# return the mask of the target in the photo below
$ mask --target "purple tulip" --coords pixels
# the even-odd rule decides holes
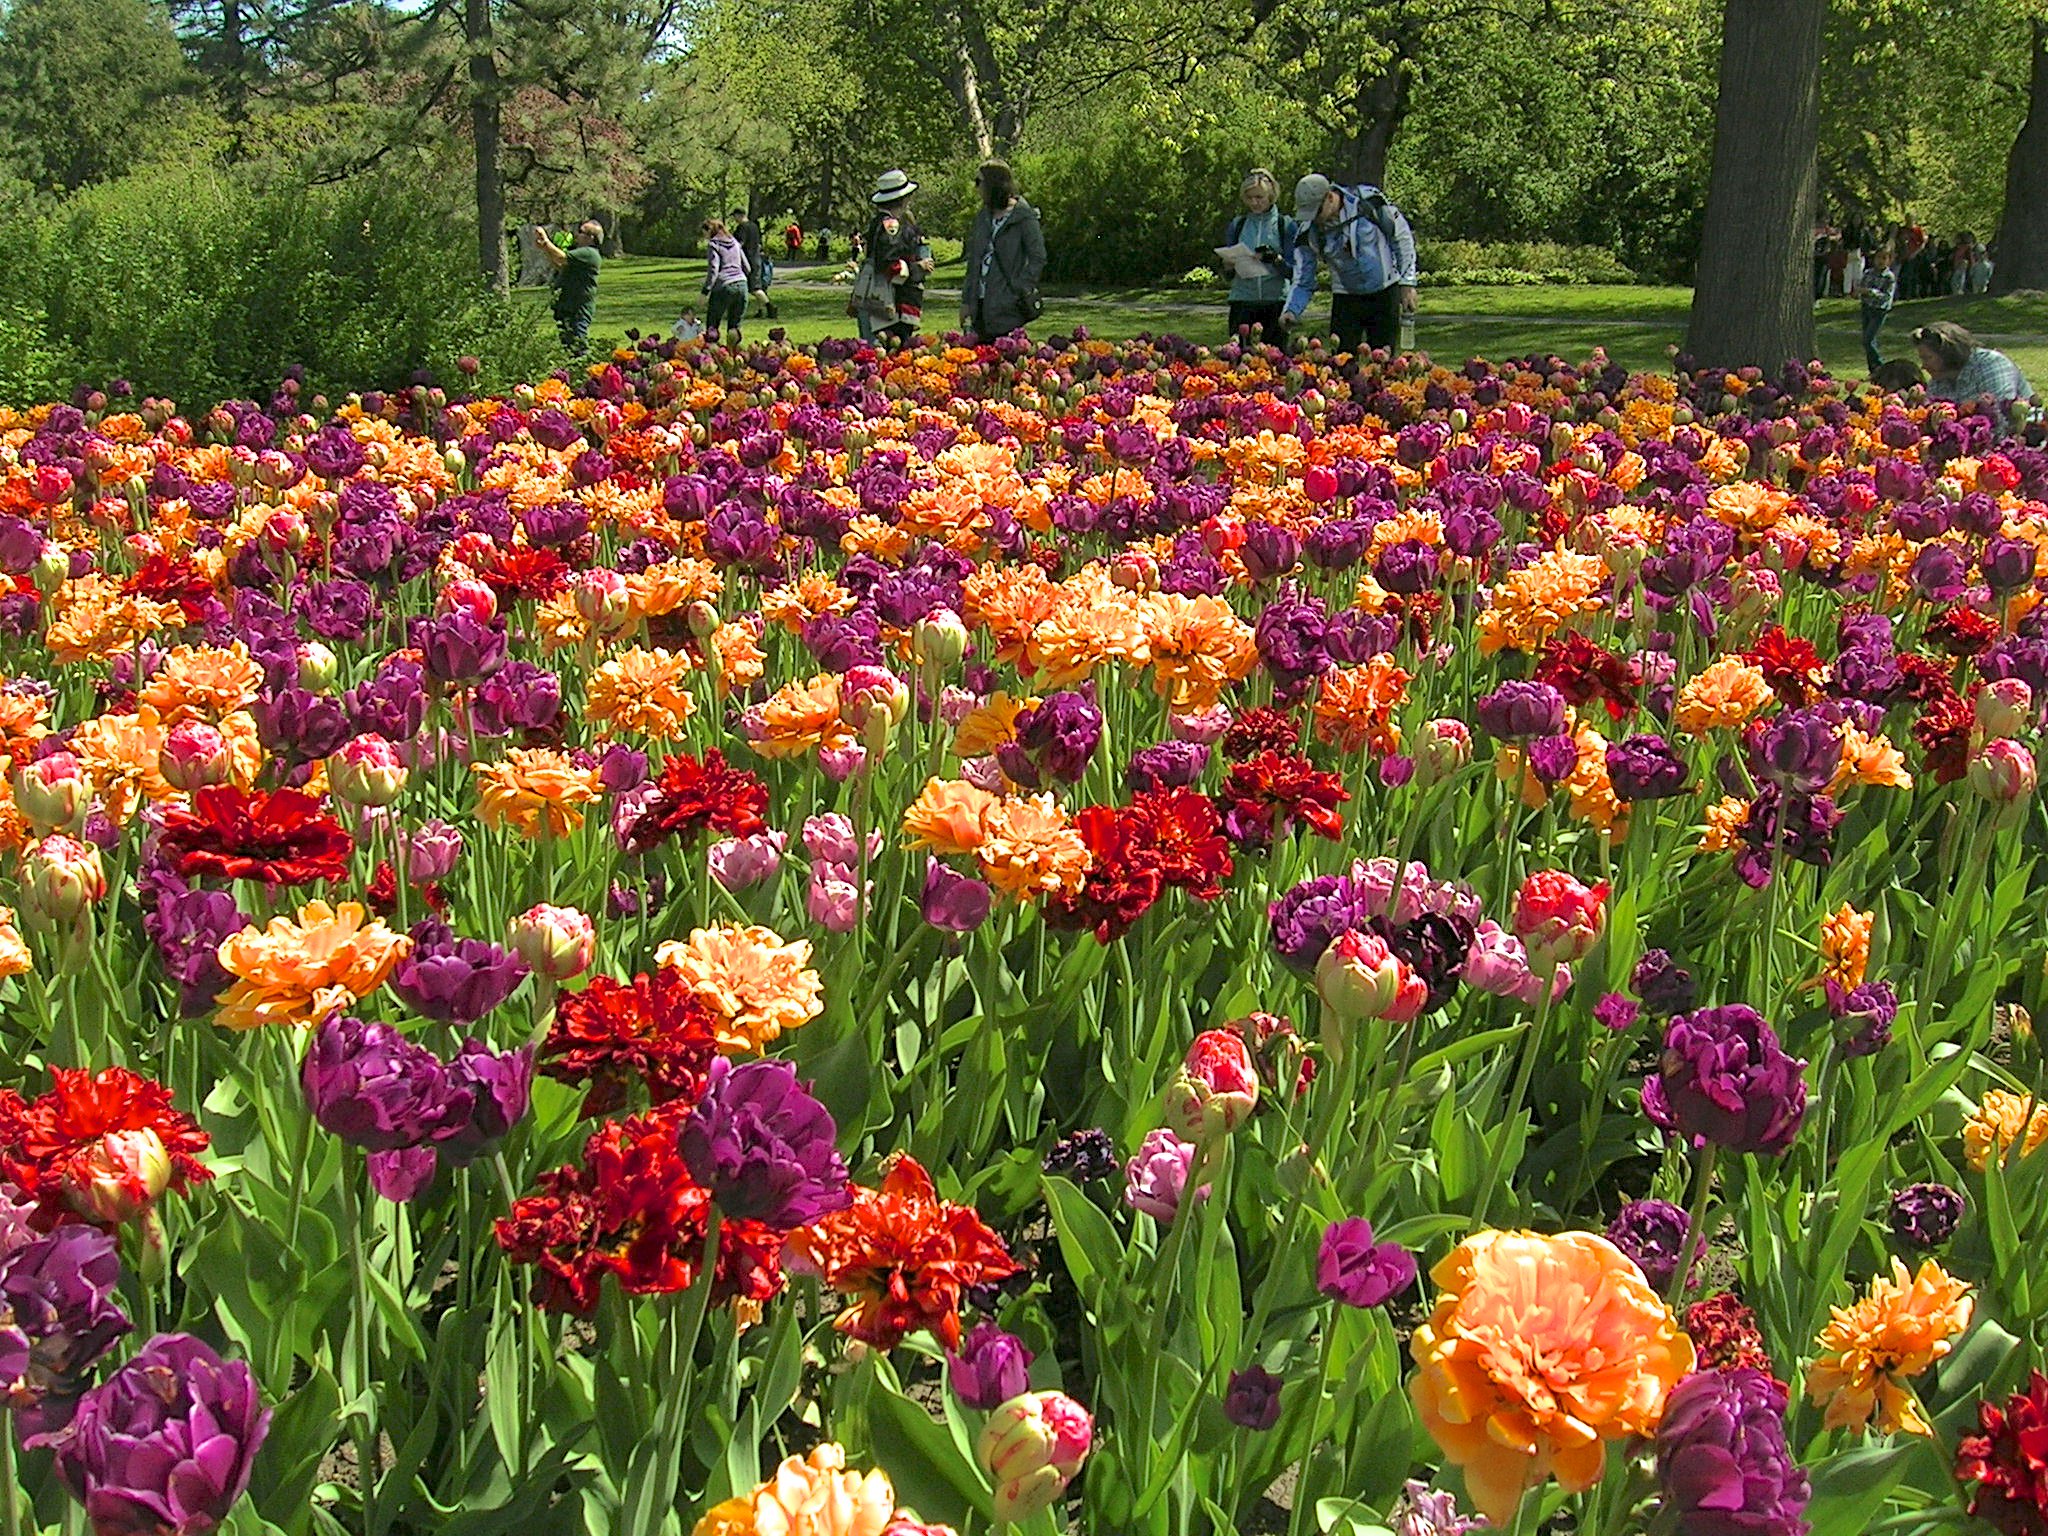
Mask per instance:
[[[997,761],[1008,778],[1029,789],[1039,789],[1048,779],[1071,784],[1081,779],[1100,741],[1103,725],[1102,711],[1088,695],[1074,690],[1060,690],[1017,715],[1015,737],[996,746]]]
[[[1614,795],[1623,802],[1649,801],[1674,797],[1684,792],[1689,775],[1687,767],[1660,735],[1642,734],[1630,737],[1606,750],[1606,762]]]
[[[966,1334],[958,1352],[949,1353],[947,1378],[950,1388],[964,1406],[986,1413],[1029,1389],[1028,1368],[1033,1356],[1020,1339],[983,1319]]]
[[[22,1438],[36,1442],[68,1425],[91,1368],[132,1326],[116,1300],[121,1267],[115,1238],[92,1225],[62,1225],[46,1235],[32,1235],[0,1259],[0,1389],[7,1391]]]
[[[422,1145],[370,1153],[366,1157],[366,1172],[371,1187],[381,1198],[396,1204],[410,1203],[429,1187],[438,1169],[438,1157],[433,1147]]]
[[[1389,592],[1411,596],[1430,590],[1436,583],[1438,575],[1437,554],[1432,546],[1416,541],[1403,541],[1384,548],[1375,565],[1374,575],[1377,584]]]
[[[1242,1370],[1233,1372],[1228,1379],[1223,1402],[1224,1415],[1230,1423],[1249,1430],[1262,1431],[1271,1429],[1280,1418],[1282,1378],[1255,1364]]]
[[[1676,963],[1667,951],[1653,948],[1641,957],[1631,972],[1630,985],[1649,1013],[1657,1017],[1669,1017],[1689,1011],[1694,1005],[1696,990],[1691,973]]]
[[[330,480],[344,479],[356,473],[366,462],[366,452],[346,426],[335,423],[322,429],[309,440],[303,453],[307,466],[312,472]]]
[[[926,874],[920,903],[922,916],[930,926],[952,933],[971,933],[987,920],[993,905],[994,891],[983,882],[955,871],[935,857],[928,856]]]
[[[1784,1423],[1786,1388],[1761,1371],[1741,1366],[1731,1371],[1701,1371],[1685,1379],[1671,1392],[1656,1437],[1658,1474],[1678,1536],[1754,1536],[1774,1532],[1795,1533],[1806,1529],[1804,1514],[1809,1495],[1809,1479],[1788,1448]]]
[[[1611,1033],[1619,1034],[1634,1026],[1641,1015],[1641,1008],[1637,1001],[1620,992],[1608,992],[1595,1002],[1592,1011],[1595,1020]]]
[[[367,1152],[395,1151],[427,1145],[464,1123],[472,1112],[467,1093],[454,1089],[445,1066],[431,1050],[409,1041],[390,1026],[338,1014],[329,1016],[314,1032],[302,1066],[301,1079],[311,1113],[322,1128]]]
[[[166,973],[179,986],[181,1015],[186,1018],[201,1018],[212,1011],[219,996],[234,979],[219,962],[219,945],[249,925],[232,896],[225,892],[186,888],[175,876],[157,892],[154,903],[145,909],[144,930],[156,947]]]
[[[712,1062],[705,1091],[680,1133],[680,1149],[691,1174],[729,1217],[758,1221],[787,1231],[851,1204],[847,1169],[834,1146],[836,1128],[832,1117],[782,1060],[755,1060],[735,1068],[722,1056]]]
[[[2009,594],[2031,585],[2034,580],[2036,567],[2036,551],[2034,545],[2025,540],[2001,535],[1990,539],[1986,544],[1981,560],[1981,570],[1985,581],[1994,593]]]
[[[1516,741],[1555,736],[1564,732],[1566,727],[1565,700],[1556,688],[1547,683],[1513,680],[1503,683],[1477,702],[1477,718],[1482,728],[1495,739]]]
[[[1826,708],[1786,710],[1775,717],[1756,735],[1751,748],[1758,770],[1766,777],[1790,789],[1809,794],[1822,788],[1832,779],[1841,762],[1841,723],[1838,713]]]
[[[413,949],[392,971],[389,984],[396,995],[419,1015],[445,1023],[472,1025],[500,1006],[526,977],[526,966],[512,953],[486,941],[457,937],[437,918],[428,917],[413,927]]]
[[[101,1385],[84,1395],[69,1428],[53,1440],[57,1476],[81,1503],[98,1536],[197,1536],[220,1525],[245,1489],[272,1416],[261,1403],[254,1375],[243,1361],[223,1361],[207,1344],[187,1334],[157,1335]]]
[[[1528,767],[1547,788],[1554,788],[1569,778],[1577,766],[1578,756],[1576,739],[1570,734],[1562,732],[1556,735],[1539,737],[1526,743],[1525,754]]]
[[[339,700],[289,685],[253,702],[250,712],[256,724],[259,742],[267,751],[295,762],[311,762],[333,753],[351,734],[350,723]]]
[[[1890,1204],[1890,1222],[1893,1234],[1909,1247],[1921,1250],[1933,1249],[1948,1241],[1959,1225],[1966,1208],[1964,1195],[1952,1188],[1933,1181],[1905,1186],[1895,1193]]]
[[[1105,1129],[1090,1127],[1058,1140],[1042,1159],[1042,1167],[1046,1173],[1066,1176],[1078,1184],[1110,1177],[1118,1170],[1118,1163],[1113,1140]]]
[[[406,873],[409,884],[422,888],[450,875],[463,850],[464,842],[459,829],[444,821],[434,818],[410,834],[406,843]]]
[[[561,683],[557,674],[524,660],[513,660],[476,688],[472,705],[472,719],[477,733],[489,736],[506,735],[526,731],[546,731],[555,724],[561,705]]]
[[[422,654],[427,675],[443,686],[467,686],[488,677],[503,667],[507,659],[507,637],[503,630],[460,608],[441,615],[414,621],[411,641]]]
[[[1836,1021],[1843,1054],[1848,1060],[1876,1054],[1890,1043],[1892,1026],[1899,1012],[1899,1002],[1895,989],[1887,982],[1864,983],[1850,990],[1831,978],[1825,983],[1825,993],[1830,1011]]]
[[[1959,550],[1950,544],[1927,544],[1917,554],[1908,570],[1909,583],[1921,597],[1936,603],[1948,603],[1961,596],[1967,588],[1967,565]]]
[[[437,1153],[459,1167],[488,1152],[524,1117],[530,1104],[534,1051],[531,1045],[507,1052],[495,1052],[482,1040],[467,1037],[447,1068],[448,1080],[458,1099],[466,1093],[470,1105],[468,1117],[444,1132],[435,1143]]]
[[[1244,543],[1238,552],[1248,574],[1254,582],[1262,582],[1286,575],[1294,569],[1300,558],[1301,544],[1294,534],[1274,524],[1263,521],[1254,521],[1246,526]]]
[[[1213,750],[1209,744],[1188,741],[1170,740],[1144,748],[1133,754],[1126,780],[1134,792],[1170,787],[1185,788],[1196,783],[1209,764]]]
[[[1375,1242],[1371,1223],[1360,1217],[1330,1223],[1323,1236],[1317,1259],[1317,1288],[1322,1295],[1348,1306],[1361,1309],[1382,1306],[1415,1284],[1418,1269],[1414,1255],[1394,1242]]]
[[[1673,1018],[1667,1027],[1660,1069],[1645,1080],[1642,1095],[1643,1110],[1653,1123],[1698,1145],[1714,1144],[1735,1151],[1782,1155],[1796,1139],[1806,1108],[1805,1062],[1785,1054],[1773,1029],[1755,1009],[1739,1004],[1698,1010]]]
[[[1625,1203],[1605,1231],[1607,1239],[1642,1270],[1651,1287],[1662,1294],[1675,1276],[1691,1228],[1688,1214],[1680,1207],[1664,1200],[1646,1199]],[[1697,1275],[1699,1256],[1695,1255],[1688,1286]]]

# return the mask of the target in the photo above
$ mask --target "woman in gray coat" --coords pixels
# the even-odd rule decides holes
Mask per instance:
[[[983,164],[976,179],[983,198],[966,244],[960,320],[962,329],[984,342],[1022,330],[1038,313],[1038,288],[1047,256],[1038,212],[1017,194],[1012,168],[1000,160]]]

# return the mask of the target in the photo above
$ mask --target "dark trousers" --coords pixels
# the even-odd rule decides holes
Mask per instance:
[[[555,316],[559,336],[564,349],[572,356],[582,356],[587,350],[589,321],[579,316],[575,317]]]
[[[1874,375],[1883,363],[1877,344],[1879,334],[1888,316],[1889,311],[1874,307],[1864,307],[1861,312],[1862,339],[1869,371]]]
[[[1275,301],[1268,303],[1231,301],[1228,305],[1228,323],[1229,339],[1237,339],[1242,331],[1257,325],[1260,329],[1259,341],[1280,344],[1284,342],[1280,326],[1283,302]]]
[[[748,301],[748,291],[740,285],[714,289],[708,296],[706,318],[707,334],[715,338],[725,334],[729,326],[731,340],[738,340]]]
[[[1335,336],[1338,353],[1356,353],[1360,350],[1361,337],[1371,349],[1392,348],[1398,344],[1400,321],[1399,289],[1391,285],[1372,295],[1333,294],[1329,330]]]

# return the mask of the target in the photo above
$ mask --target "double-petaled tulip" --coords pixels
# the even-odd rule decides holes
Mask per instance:
[[[92,801],[92,786],[81,761],[70,752],[61,751],[17,768],[12,778],[16,808],[35,831],[42,836],[60,832],[75,836],[82,828]]]
[[[2033,755],[2023,744],[2010,738],[1989,741],[1969,763],[1968,776],[1972,790],[2002,810],[2014,806],[2031,796],[2036,787],[2037,773]]]
[[[396,747],[383,736],[368,732],[350,739],[327,759],[329,786],[336,800],[362,807],[390,806],[404,790],[409,772]]]
[[[2033,716],[2034,703],[2032,687],[2025,681],[2015,676],[1986,683],[1974,699],[1974,720],[1977,732],[1986,742],[2014,736],[2027,728]]]
[[[145,1533],[195,1533],[217,1529],[246,1488],[271,1419],[247,1364],[223,1360],[201,1340],[182,1334],[157,1336],[100,1386],[85,1394],[69,1427],[53,1441],[59,1479],[85,1507],[99,1536],[141,1536]]]

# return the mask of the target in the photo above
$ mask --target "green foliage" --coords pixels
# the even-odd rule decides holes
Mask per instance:
[[[312,387],[338,390],[406,384],[419,369],[450,378],[459,355],[478,355],[494,378],[510,379],[548,366],[551,340],[540,316],[487,303],[474,277],[461,221],[429,188],[407,177],[365,176],[336,187],[251,186],[246,179],[204,168],[142,173],[81,192],[17,237],[35,250],[21,298],[32,306],[24,331],[19,373],[13,350],[0,354],[0,394],[25,398],[48,392],[33,359],[63,357],[84,381],[126,376],[139,390],[195,400],[268,391],[290,363],[304,364]]]
[[[1290,167],[1306,166],[1311,130],[1290,116],[1278,96],[1244,89],[1244,80],[1218,72],[1175,97],[1137,89],[1115,93],[1056,117],[1042,117],[1014,159],[1022,192],[1041,211],[1048,253],[1048,279],[1055,282],[1140,283],[1205,264],[1240,204],[1237,191],[1245,171],[1258,164],[1272,167],[1284,182],[1291,180]],[[971,188],[963,176],[954,217],[963,230],[972,212]],[[1103,143],[1117,144],[1118,154],[1099,153]]]
[[[184,110],[176,96],[188,84],[184,61],[168,22],[148,0],[17,0],[0,10],[0,161],[43,192],[68,190],[120,173],[147,156]]]

